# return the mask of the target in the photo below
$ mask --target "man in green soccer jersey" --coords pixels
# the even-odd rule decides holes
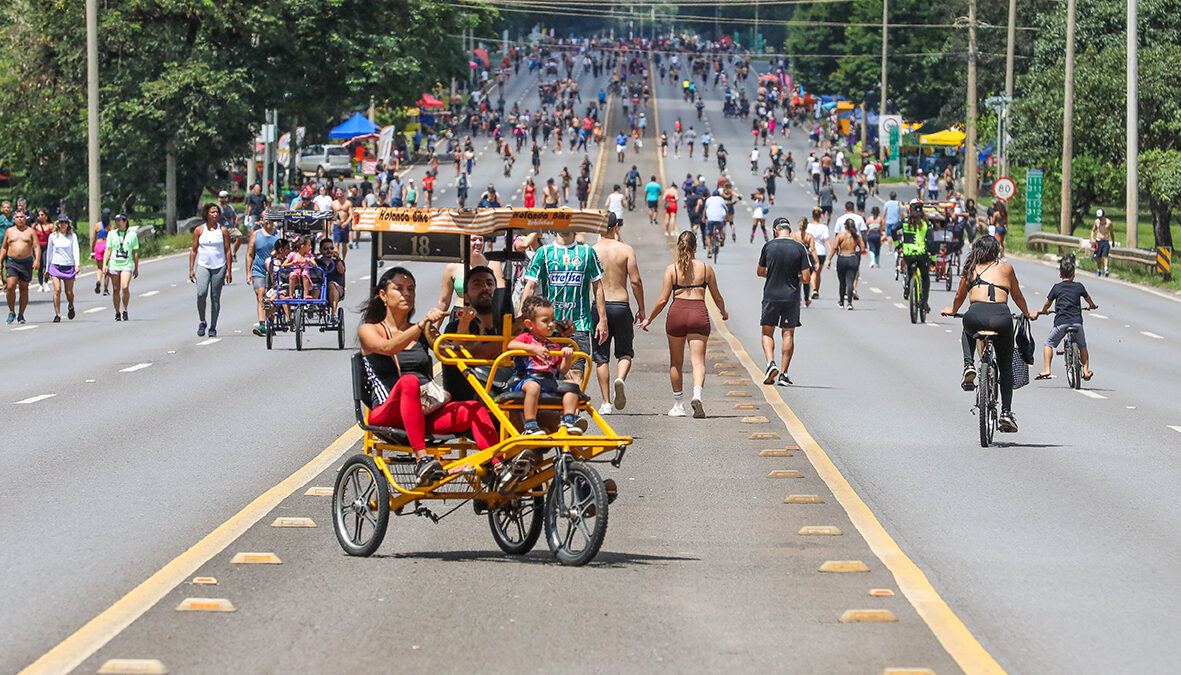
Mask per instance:
[[[575,231],[559,232],[555,241],[540,248],[534,255],[524,275],[525,283],[521,300],[531,296],[540,285],[540,294],[553,304],[556,319],[573,323],[574,332],[572,336],[580,351],[589,355],[591,351],[590,333],[593,321],[591,307],[592,293],[600,320],[593,326],[595,343],[601,343],[607,338],[606,309],[605,297],[601,282],[603,271],[599,258],[593,248],[586,244],[577,242]],[[583,365],[579,363],[571,368],[573,378],[581,379]]]

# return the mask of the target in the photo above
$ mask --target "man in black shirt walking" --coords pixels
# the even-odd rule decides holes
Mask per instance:
[[[787,374],[794,351],[794,329],[800,325],[800,283],[808,281],[811,270],[811,263],[808,250],[803,244],[791,238],[791,224],[789,218],[779,218],[774,221],[775,238],[763,246],[758,263],[757,274],[765,279],[760,323],[762,332],[762,345],[767,364],[763,383],[785,386],[793,383]],[[774,333],[777,326],[782,332],[782,372],[774,360],[775,341]]]

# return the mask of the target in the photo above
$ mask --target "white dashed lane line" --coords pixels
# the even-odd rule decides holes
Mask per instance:
[[[48,394],[43,394],[34,396],[18,401],[14,402],[14,404],[29,404],[38,402],[56,396],[53,392]]]
[[[1181,433],[1181,425],[1167,425],[1169,428],[1180,433]]]
[[[128,373],[133,372],[147,368],[151,366],[151,363],[141,363],[122,369],[118,372]]]
[[[11,332],[23,331],[38,328],[38,324],[32,324],[26,325],[16,327],[11,329]]]
[[[880,294],[884,292],[880,289],[875,287],[870,287],[870,291],[874,293],[879,294]]]
[[[1099,314],[1092,312],[1090,316],[1098,319],[1102,319],[1105,320],[1109,318],[1108,316]]]
[[[1154,339],[1163,340],[1163,336],[1158,335],[1154,333],[1147,331],[1141,331],[1140,333],[1143,335]]]
[[[903,303],[898,302],[894,302],[894,306],[900,309],[908,309],[908,305]]]
[[[1106,399],[1107,397],[1092,391],[1080,389],[1077,390],[1077,392],[1085,396],[1095,399]]]
[[[102,307],[95,307],[90,309],[85,310],[81,313],[85,314],[89,314],[98,312],[103,311],[108,308]]]
[[[214,337],[215,338],[209,338],[203,341],[196,343],[196,346],[201,346],[210,345],[218,342],[222,339]]]
[[[160,292],[157,290],[152,290],[146,292],[139,295],[139,297],[150,297],[158,294]]]

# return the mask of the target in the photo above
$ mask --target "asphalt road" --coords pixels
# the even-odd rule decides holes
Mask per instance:
[[[773,509],[786,490],[762,478],[769,465],[754,456],[761,444],[717,442],[741,427],[728,416],[689,434],[660,416],[669,403],[659,334],[642,340],[631,409],[619,429],[647,438],[614,475],[623,487],[599,566],[565,571],[536,551],[525,564],[505,564],[478,518],[432,526],[398,520],[380,559],[343,558],[330,532],[326,503],[296,492],[274,513],[316,517],[318,530],[254,529],[204,568],[241,609],[227,623],[171,612],[179,598],[203,594],[181,586],[79,669],[91,673],[105,658],[163,656],[176,672],[323,670],[347,662],[386,668],[416,663],[449,670],[482,665],[497,670],[715,670],[734,665],[794,671],[878,672],[885,666],[922,665],[949,673],[956,668],[902,596],[891,600],[897,626],[833,626],[838,609],[883,605],[864,596],[867,587],[897,588],[800,454],[771,468],[801,468],[810,492],[827,497],[819,519]],[[867,505],[984,647],[1011,672],[1169,672],[1181,656],[1169,629],[1180,586],[1174,567],[1181,510],[1174,502],[1179,386],[1167,352],[1180,338],[1176,301],[1108,280],[1082,279],[1102,309],[1086,318],[1097,376],[1080,394],[1066,388],[1064,378],[1030,384],[1015,395],[1021,432],[984,451],[976,443],[970,399],[959,390],[958,322],[934,316],[925,327],[910,324],[891,270],[863,266],[858,310],[837,310],[834,273],[825,277],[825,296],[805,312],[791,374],[797,386],[779,391]],[[333,335],[313,335],[307,353],[296,353],[288,335],[269,353],[250,332],[254,299],[241,278],[225,291],[219,342],[196,338],[193,294],[183,257],[148,262],[134,285],[130,325],[111,322],[109,304],[81,284],[75,324],[50,325],[49,295],[35,295],[25,330],[0,329],[0,397],[11,434],[0,483],[0,593],[0,671],[30,663],[332,442],[352,421],[347,373]],[[750,217],[739,203],[740,240],[726,245],[717,268],[733,331],[759,366],[757,244],[745,243]],[[746,169],[750,122],[722,119],[719,92],[706,91],[710,131],[731,150],[730,175],[748,196],[757,181]],[[624,238],[644,246],[641,262],[651,305],[665,259],[660,236],[640,218],[628,218]],[[483,139],[472,190],[491,182],[516,206],[529,161],[519,162],[509,181]],[[873,576],[855,581],[809,578],[820,560],[865,559]],[[1028,297],[1039,306],[1057,271],[1041,263],[1013,260]],[[227,564],[237,550],[282,550],[281,576]],[[781,183],[772,216],[805,216],[813,198],[801,187]],[[347,310],[356,309],[368,283],[367,248],[351,251]],[[671,85],[658,86],[659,125],[696,118]],[[659,171],[651,131],[643,155],[618,166],[608,154],[602,184],[620,183],[629,164]],[[668,183],[690,171],[716,179],[716,163],[670,155],[663,160]],[[440,265],[417,265],[421,307],[436,299]],[[802,544],[795,531],[805,524],[836,524],[847,536]],[[534,108],[534,78],[512,80],[505,99]],[[546,153],[540,178],[576,166],[582,155]],[[711,412],[733,407],[713,376],[706,390]],[[444,166],[437,201],[453,204],[452,177]],[[808,152],[799,129],[787,143],[799,162]],[[540,634],[566,650],[530,650]],[[469,632],[482,648],[474,652],[456,646]],[[757,414],[774,415],[753,390]],[[599,87],[584,78],[585,100]],[[936,309],[951,294],[934,291]],[[312,484],[329,485],[331,469]],[[1039,339],[1050,322],[1034,324]]]
[[[1174,497],[1181,437],[1181,384],[1171,360],[1181,338],[1179,301],[1107,279],[1079,277],[1101,309],[1084,317],[1096,376],[1079,392],[1068,390],[1059,356],[1053,380],[1034,382],[1014,394],[1020,433],[998,436],[996,448],[980,449],[969,395],[960,391],[959,321],[937,316],[953,295],[934,286],[930,305],[937,311],[925,325],[911,325],[888,253],[880,270],[861,262],[860,299],[852,313],[838,308],[836,271],[824,272],[822,297],[803,313],[791,375],[796,384],[782,394],[889,531],[988,650],[1012,672],[1171,672],[1181,657],[1170,626],[1173,607],[1181,600],[1181,576],[1172,568],[1181,547],[1181,506]],[[717,270],[731,318],[729,325],[760,364],[759,296],[751,291],[761,238],[749,244],[749,195],[762,181],[749,173],[750,121],[723,118],[720,93],[707,89],[706,128],[730,151],[729,173],[747,201],[738,205],[739,239],[723,248]],[[1056,265],[1011,259],[1030,305],[1039,309],[1058,275]],[[798,177],[795,186],[780,180],[771,218],[807,216],[815,199]],[[660,125],[670,129],[676,117],[702,127],[676,86],[660,85]],[[678,182],[690,171],[717,178],[717,162],[702,160],[699,156],[666,157],[667,177]],[[798,127],[786,143],[801,168],[811,148]],[[1044,316],[1034,324],[1035,340],[1043,340],[1053,320]],[[840,205],[847,199],[843,185],[836,191]]]

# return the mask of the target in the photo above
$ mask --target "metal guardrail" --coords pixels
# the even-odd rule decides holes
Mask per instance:
[[[1090,239],[1048,232],[1035,232],[1026,236],[1026,244],[1032,247],[1057,248],[1060,255],[1066,248],[1091,252]],[[1132,249],[1113,245],[1110,251],[1110,258],[1118,261],[1144,265],[1148,267],[1155,268],[1157,264],[1157,254],[1156,250]]]

